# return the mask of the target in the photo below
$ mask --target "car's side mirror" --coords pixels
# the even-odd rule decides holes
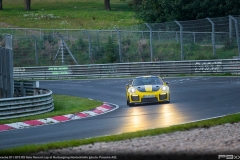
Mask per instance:
[[[168,81],[165,82],[168,86],[169,82]]]

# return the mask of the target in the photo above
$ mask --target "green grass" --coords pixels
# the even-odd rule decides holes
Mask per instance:
[[[23,28],[43,28],[76,29],[107,29],[117,27],[134,25],[139,21],[134,18],[134,13],[131,9],[128,4],[129,1],[112,0],[110,1],[111,7],[111,11],[104,10],[104,0],[49,0],[45,1],[39,0],[33,0],[31,4],[31,10],[27,12],[24,8],[24,1],[8,0],[3,0],[3,10],[0,11],[0,22],[4,22],[12,26]]]
[[[53,95],[54,105],[54,110],[50,112],[33,116],[18,118],[2,120],[0,120],[0,124],[7,124],[17,122],[21,122],[29,120],[42,119],[60,115],[71,114],[78,113],[82,111],[90,110],[102,105],[104,103],[102,102],[85,98],[71,96],[63,95]]]

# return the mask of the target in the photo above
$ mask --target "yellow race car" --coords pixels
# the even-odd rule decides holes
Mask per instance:
[[[164,82],[162,78],[158,76],[138,76],[140,77],[136,77],[128,82],[130,83],[126,85],[126,93],[127,105],[129,105],[130,106],[136,104],[134,103],[151,102],[170,102],[170,94],[169,85],[168,87],[169,82]]]

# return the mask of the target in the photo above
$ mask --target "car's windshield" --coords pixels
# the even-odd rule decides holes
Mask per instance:
[[[162,80],[161,82],[160,78],[156,77],[138,77],[140,78],[135,78],[133,82],[133,86],[146,85],[162,85]]]

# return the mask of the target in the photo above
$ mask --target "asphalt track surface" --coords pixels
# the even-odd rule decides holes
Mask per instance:
[[[104,114],[84,119],[80,119],[59,123],[14,130],[0,132],[0,149],[4,149],[13,147],[22,146],[26,144],[40,144],[59,141],[75,139],[80,139],[131,132],[153,128],[158,128],[216,117],[232,114],[240,112],[240,77],[183,77],[179,78],[164,78],[171,83],[169,85],[171,93],[171,103],[166,103],[138,104],[134,106],[130,107],[126,105],[125,88],[129,78],[103,79],[75,80],[40,81],[40,87],[49,89],[53,91],[53,94],[61,94],[88,98],[116,104],[119,108],[111,112]]]

